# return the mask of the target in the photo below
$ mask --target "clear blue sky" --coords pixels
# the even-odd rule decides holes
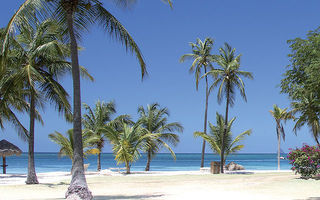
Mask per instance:
[[[243,54],[242,59],[243,70],[252,72],[255,80],[245,80],[248,101],[246,104],[237,94],[235,106],[230,110],[230,117],[238,117],[234,124],[233,133],[239,133],[248,129],[253,129],[253,134],[244,141],[245,147],[242,152],[276,152],[277,140],[276,141],[275,123],[268,110],[272,109],[272,104],[277,104],[281,107],[289,107],[289,99],[284,95],[280,94],[278,85],[289,62],[287,55],[289,51],[287,40],[299,37],[304,37],[307,32],[318,27],[320,20],[320,1],[316,0],[270,0],[266,1],[248,0],[244,1],[234,0],[225,1],[213,0],[175,0],[173,10],[159,0],[140,0],[129,10],[117,8],[109,1],[103,1],[106,8],[118,18],[131,34],[141,49],[146,60],[149,76],[142,82],[140,78],[139,65],[134,56],[126,53],[125,48],[113,40],[99,28],[95,27],[80,41],[85,50],[80,53],[80,63],[88,69],[95,79],[93,83],[86,80],[82,81],[82,101],[92,106],[97,99],[108,101],[112,100],[116,102],[118,114],[129,114],[137,120],[137,107],[155,102],[168,107],[171,113],[170,121],[180,121],[186,129],[182,135],[180,144],[175,148],[175,152],[191,152],[198,153],[201,149],[201,140],[193,137],[193,131],[203,130],[204,96],[204,85],[202,80],[197,93],[194,77],[187,72],[191,63],[179,63],[180,56],[191,51],[188,42],[195,42],[196,38],[211,37],[215,39],[214,52],[226,41],[237,49],[237,53]],[[47,135],[55,131],[64,132],[73,126],[66,123],[49,104],[42,112],[45,125],[36,124],[36,133],[35,151],[40,152],[47,152],[58,151],[58,146],[50,141]],[[297,137],[292,133],[293,123],[288,122],[285,126],[287,137],[281,148],[285,151],[292,147],[301,146],[304,142],[313,144],[308,128],[302,128]],[[0,23],[3,28],[23,0],[17,1],[3,1],[0,10]],[[27,151],[27,145],[18,138],[14,130],[10,125],[6,125],[6,129],[0,133],[0,139],[6,139],[20,146],[23,151]],[[215,112],[224,113],[225,101],[219,106],[216,100],[216,90],[209,99],[209,121],[215,123]],[[72,94],[71,76],[66,76],[62,81],[66,89]],[[27,128],[29,119],[27,115],[18,115]],[[104,152],[110,152],[110,148],[107,144]]]

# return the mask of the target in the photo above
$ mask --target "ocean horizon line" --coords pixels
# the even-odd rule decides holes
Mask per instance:
[[[247,152],[249,153],[234,153],[229,155],[238,155],[253,154],[278,154],[275,152],[264,152],[260,153],[262,152],[253,153]],[[178,153],[174,153],[177,154],[201,154],[201,151],[200,153],[190,152],[192,153],[186,152],[180,152]],[[37,153],[57,153],[57,154],[60,152],[34,152]],[[102,152],[102,154],[114,154],[111,152]],[[208,154],[213,155],[217,155],[219,154],[211,153],[205,153],[206,155]],[[281,152],[281,154],[287,154],[290,152]],[[172,154],[170,153],[156,153],[159,154]],[[27,152],[21,152],[24,154],[29,153]],[[143,154],[147,154],[145,153],[140,153]]]

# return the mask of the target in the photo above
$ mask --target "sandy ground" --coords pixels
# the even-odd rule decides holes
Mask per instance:
[[[252,172],[246,171],[241,174],[225,174],[213,175],[197,171],[189,172],[150,172],[152,173],[136,172],[131,175],[124,175],[109,171],[105,171],[101,174],[90,172],[86,175],[89,187],[94,195],[95,200],[115,199],[119,200],[126,199],[144,199],[148,200],[167,199],[183,200],[184,199],[219,199],[274,200],[320,200],[320,180],[311,179],[307,180],[300,179],[299,176],[287,171],[282,173],[268,171]],[[40,185],[24,185],[25,175],[0,175],[0,200],[20,200],[24,199],[33,200],[42,200],[47,199],[52,200],[63,199],[70,180],[70,175],[66,172],[57,172],[53,173],[44,173],[38,174]]]

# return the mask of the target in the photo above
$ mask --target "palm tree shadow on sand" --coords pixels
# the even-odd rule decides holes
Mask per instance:
[[[162,198],[165,196],[162,194],[156,194],[152,195],[152,194],[150,195],[98,195],[94,196],[93,200],[120,200],[137,199],[147,199],[145,200],[151,199],[155,199]],[[48,200],[64,200],[60,198],[48,198],[50,199],[45,199]],[[309,200],[313,200],[315,199],[311,199]],[[41,200],[43,200],[42,198]]]
[[[25,178],[28,176],[24,174],[5,174],[7,175],[0,174],[0,179],[4,178],[2,179],[7,178],[7,179],[10,178]]]
[[[320,197],[310,197],[306,199],[294,199],[297,200],[320,200]]]
[[[147,199],[160,198],[164,196],[163,194],[159,194],[155,195],[127,195],[129,196],[123,195],[105,195],[99,196],[101,195],[95,196],[94,196],[93,200],[116,200],[133,199]]]
[[[311,177],[311,178],[298,177],[294,179],[300,180],[299,179],[301,180],[302,179],[302,180],[308,180],[308,179],[312,179],[317,181],[320,181],[320,176]],[[320,198],[320,197],[319,197]],[[320,200],[320,199],[319,200]]]
[[[69,183],[61,182],[59,183],[43,183],[39,184],[42,185],[46,186],[50,188],[55,188],[62,185],[69,185]]]

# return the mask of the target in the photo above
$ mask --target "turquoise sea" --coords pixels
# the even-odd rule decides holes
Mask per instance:
[[[176,153],[177,158],[174,162],[170,154],[164,153],[160,153],[151,161],[151,171],[180,171],[199,170],[201,157],[200,153]],[[248,170],[277,170],[277,154],[236,154],[234,155],[229,155],[227,162],[233,161],[244,166]],[[35,153],[36,171],[38,172],[69,171],[71,168],[71,161],[67,157],[59,158],[57,153]],[[28,159],[27,153],[24,153],[20,156],[13,156],[7,157],[7,173],[27,173],[27,163]],[[102,169],[113,168],[118,167],[112,153],[102,153]],[[146,162],[146,156],[144,153],[139,160],[132,164],[132,171],[140,171],[144,170]],[[90,163],[89,170],[91,171],[95,171],[97,167],[97,156],[91,156],[85,159],[85,163]],[[219,155],[207,154],[205,156],[205,167],[209,167],[211,161],[219,161]],[[289,170],[291,167],[288,160],[281,160],[281,170]],[[286,157],[286,153],[280,156]],[[123,165],[119,166],[123,168]]]

